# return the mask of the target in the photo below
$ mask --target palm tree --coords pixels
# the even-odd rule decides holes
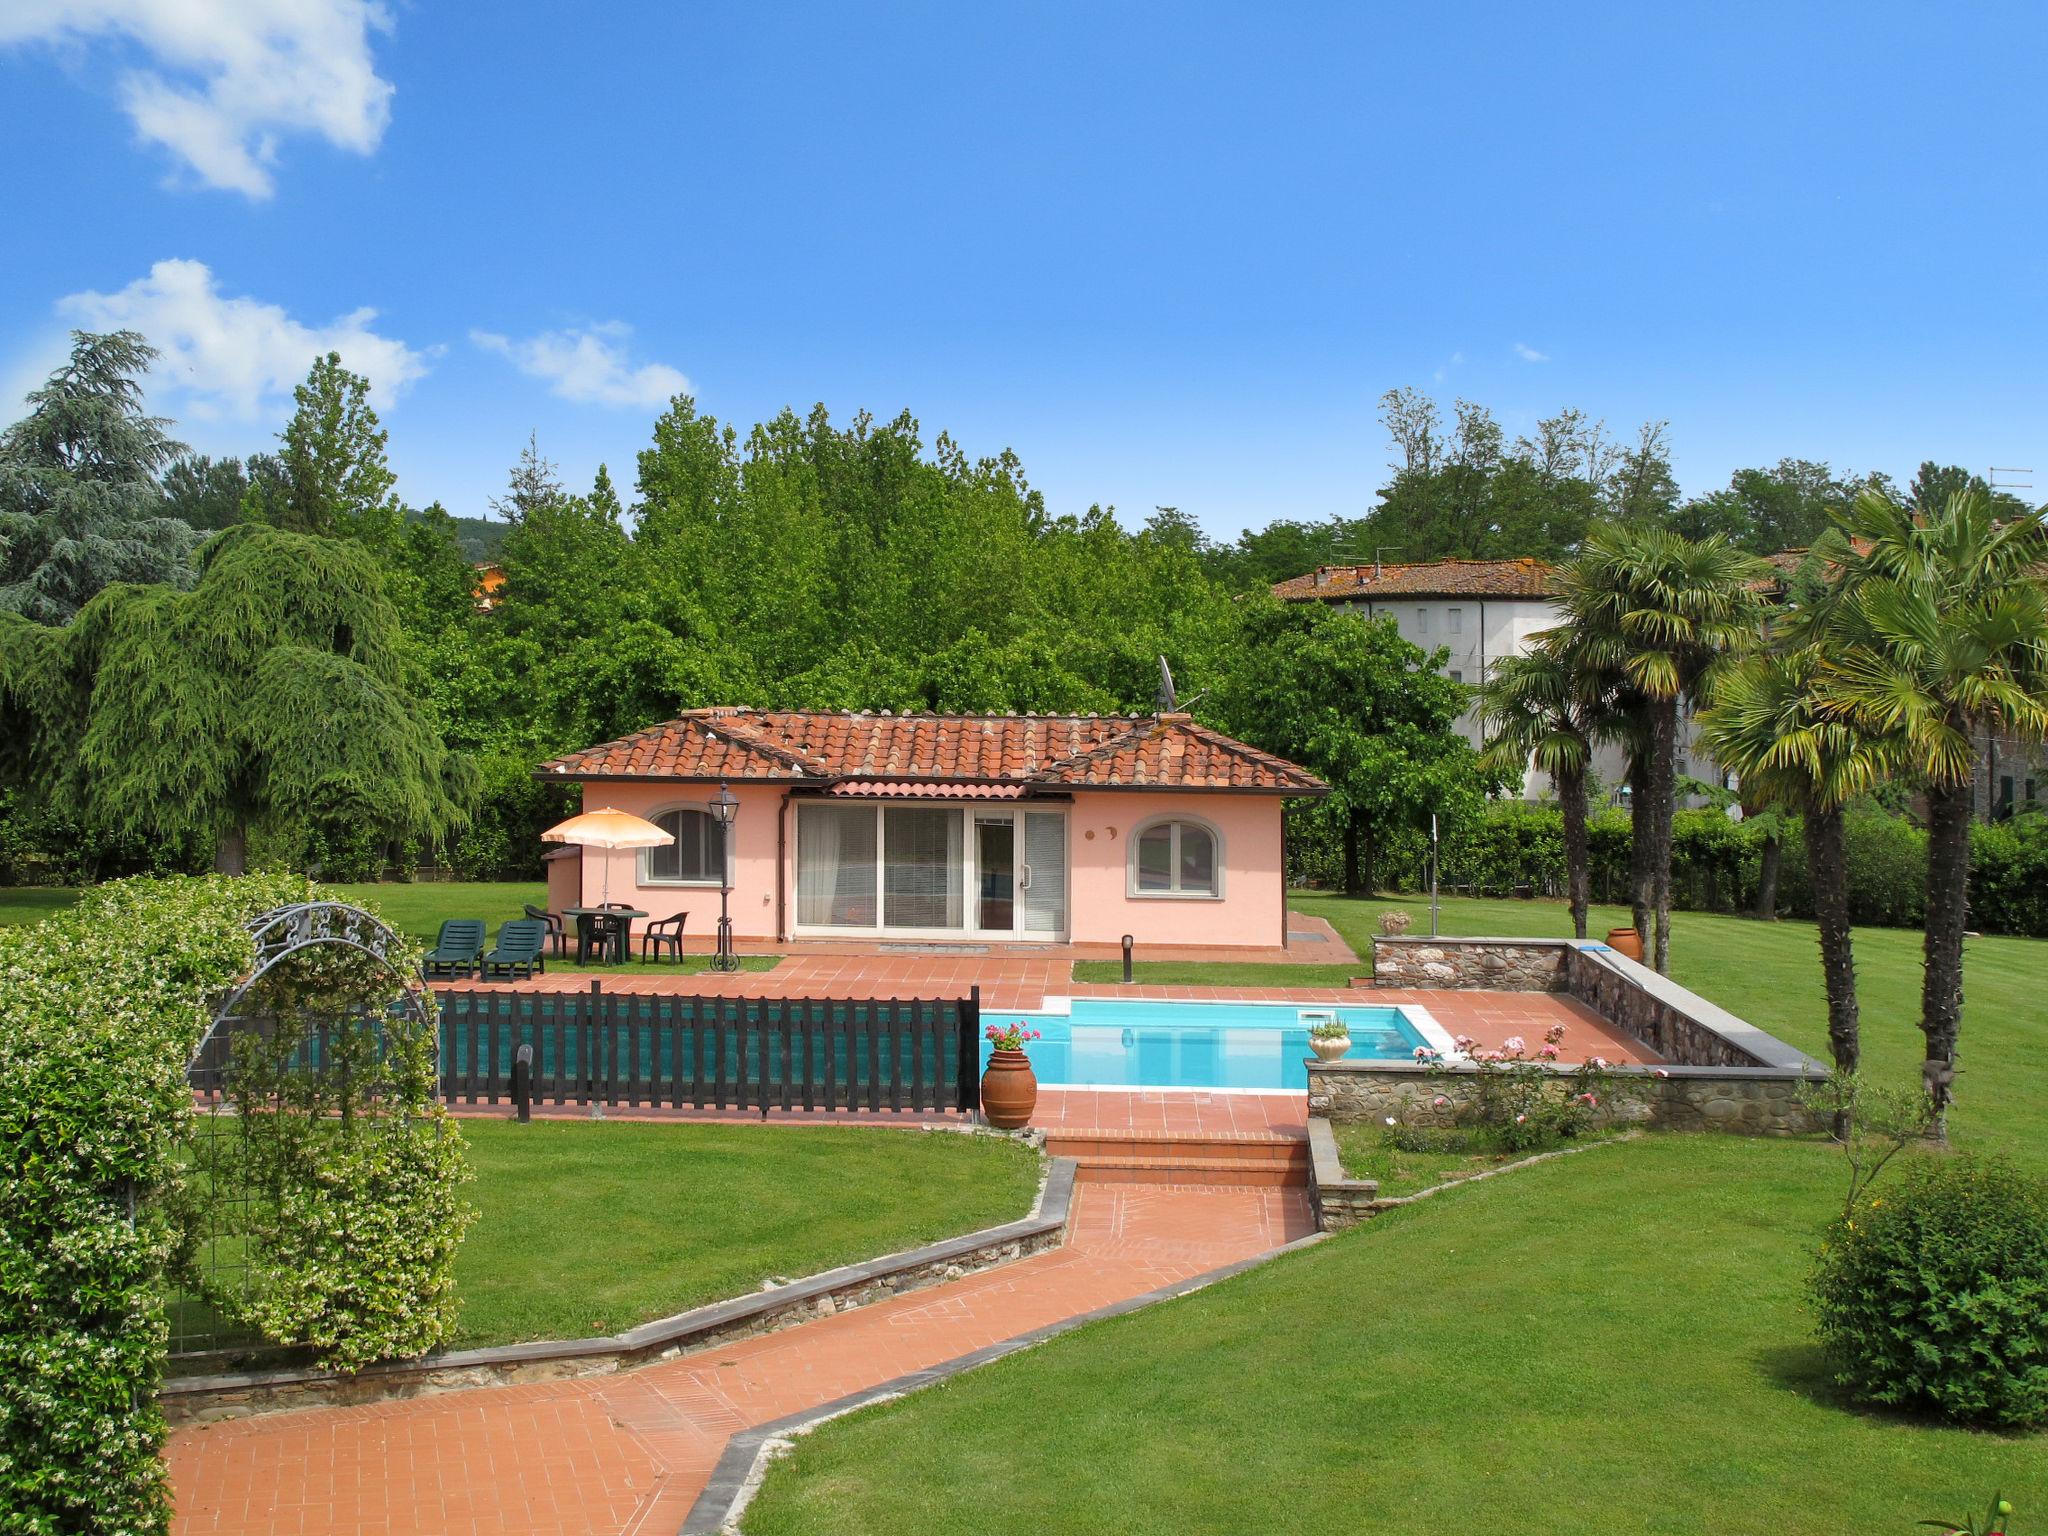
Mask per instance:
[[[1929,838],[1921,1021],[1937,1128],[1948,1102],[1962,1007],[1962,944],[1967,916],[1971,819],[1980,736],[1992,730],[2033,742],[2048,738],[2048,532],[2035,516],[2001,519],[1981,486],[1949,495],[1941,509],[1901,505],[1873,490],[1860,495],[1815,549],[1841,571],[1815,620],[1840,638],[1817,684],[1829,703],[1870,732],[1898,734],[1903,760],[1923,785]]]
[[[1632,903],[1653,966],[1661,972],[1668,969],[1672,818],[1676,800],[1678,718],[1681,701],[1706,705],[1730,660],[1760,645],[1763,609],[1759,583],[1770,567],[1717,535],[1693,542],[1658,525],[1597,526],[1576,555],[1560,567],[1553,582],[1573,644],[1593,671],[1617,678],[1632,695],[1631,778],[1635,842]]]
[[[1866,736],[1818,693],[1817,682],[1826,662],[1822,645],[1792,645],[1746,658],[1722,677],[1714,703],[1699,718],[1702,740],[1721,765],[1739,774],[1744,798],[1803,815],[1827,1001],[1830,1049],[1838,1071],[1855,1072],[1860,1058],[1860,1034],[1849,909],[1844,807],[1851,798],[1874,789],[1897,759],[1893,740]]]
[[[1501,658],[1480,690],[1480,712],[1488,736],[1482,763],[1503,775],[1522,775],[1532,763],[1555,783],[1563,819],[1569,903],[1576,938],[1586,939],[1590,891],[1586,783],[1595,741],[1609,731],[1615,706],[1609,681],[1577,655],[1569,639],[1553,636],[1537,641],[1527,653]]]

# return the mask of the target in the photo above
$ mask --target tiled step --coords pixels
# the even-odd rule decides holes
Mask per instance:
[[[1160,1158],[1255,1158],[1285,1162],[1307,1156],[1306,1134],[1225,1134],[1055,1130],[1047,1133],[1047,1154],[1071,1158],[1084,1164],[1095,1159],[1116,1159],[1132,1156]]]
[[[1051,1155],[1071,1158],[1078,1164],[1077,1177],[1080,1182],[1148,1182],[1183,1185],[1302,1187],[1308,1182],[1309,1154],[1305,1134],[1222,1134],[1094,1131],[1059,1131],[1048,1134],[1047,1149]]]
[[[1296,1188],[1306,1187],[1308,1167],[1257,1159],[1185,1159],[1135,1158],[1081,1164],[1075,1175],[1078,1184],[1139,1183],[1182,1186]]]

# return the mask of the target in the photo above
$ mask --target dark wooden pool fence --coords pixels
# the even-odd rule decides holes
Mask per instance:
[[[564,993],[449,991],[439,997],[441,1091],[448,1104],[509,1104],[524,1117],[532,1104],[658,1108],[841,1111],[978,1111],[981,1032],[979,988],[957,998],[856,1000],[606,993],[595,980],[586,991]]]

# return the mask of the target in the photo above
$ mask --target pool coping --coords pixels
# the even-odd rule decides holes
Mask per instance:
[[[727,1442],[708,1481],[679,1530],[678,1536],[712,1536],[737,1529],[736,1523],[758,1491],[775,1456],[789,1447],[790,1439],[859,1409],[896,1399],[1019,1352],[1087,1324],[1123,1316],[1209,1286],[1327,1240],[1332,1234],[1320,1229],[1265,1252],[1033,1330],[826,1403],[734,1432]]]
[[[1077,1165],[1073,1158],[1050,1157],[1032,1208],[1021,1219],[828,1270],[784,1285],[698,1306],[612,1335],[454,1350],[371,1366],[353,1375],[304,1367],[166,1378],[157,1398],[174,1427],[311,1407],[350,1406],[449,1391],[612,1373],[783,1328],[1002,1265],[1062,1245],[1070,1218]]]

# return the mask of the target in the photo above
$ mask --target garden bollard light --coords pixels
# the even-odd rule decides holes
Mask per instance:
[[[1133,955],[1134,937],[1126,933],[1122,938],[1122,951],[1123,961],[1122,982],[1126,985],[1132,984],[1133,978]]]
[[[535,1048],[529,1043],[520,1045],[517,1049],[513,1066],[511,1090],[519,1123],[529,1123],[531,1106],[531,1082]]]

